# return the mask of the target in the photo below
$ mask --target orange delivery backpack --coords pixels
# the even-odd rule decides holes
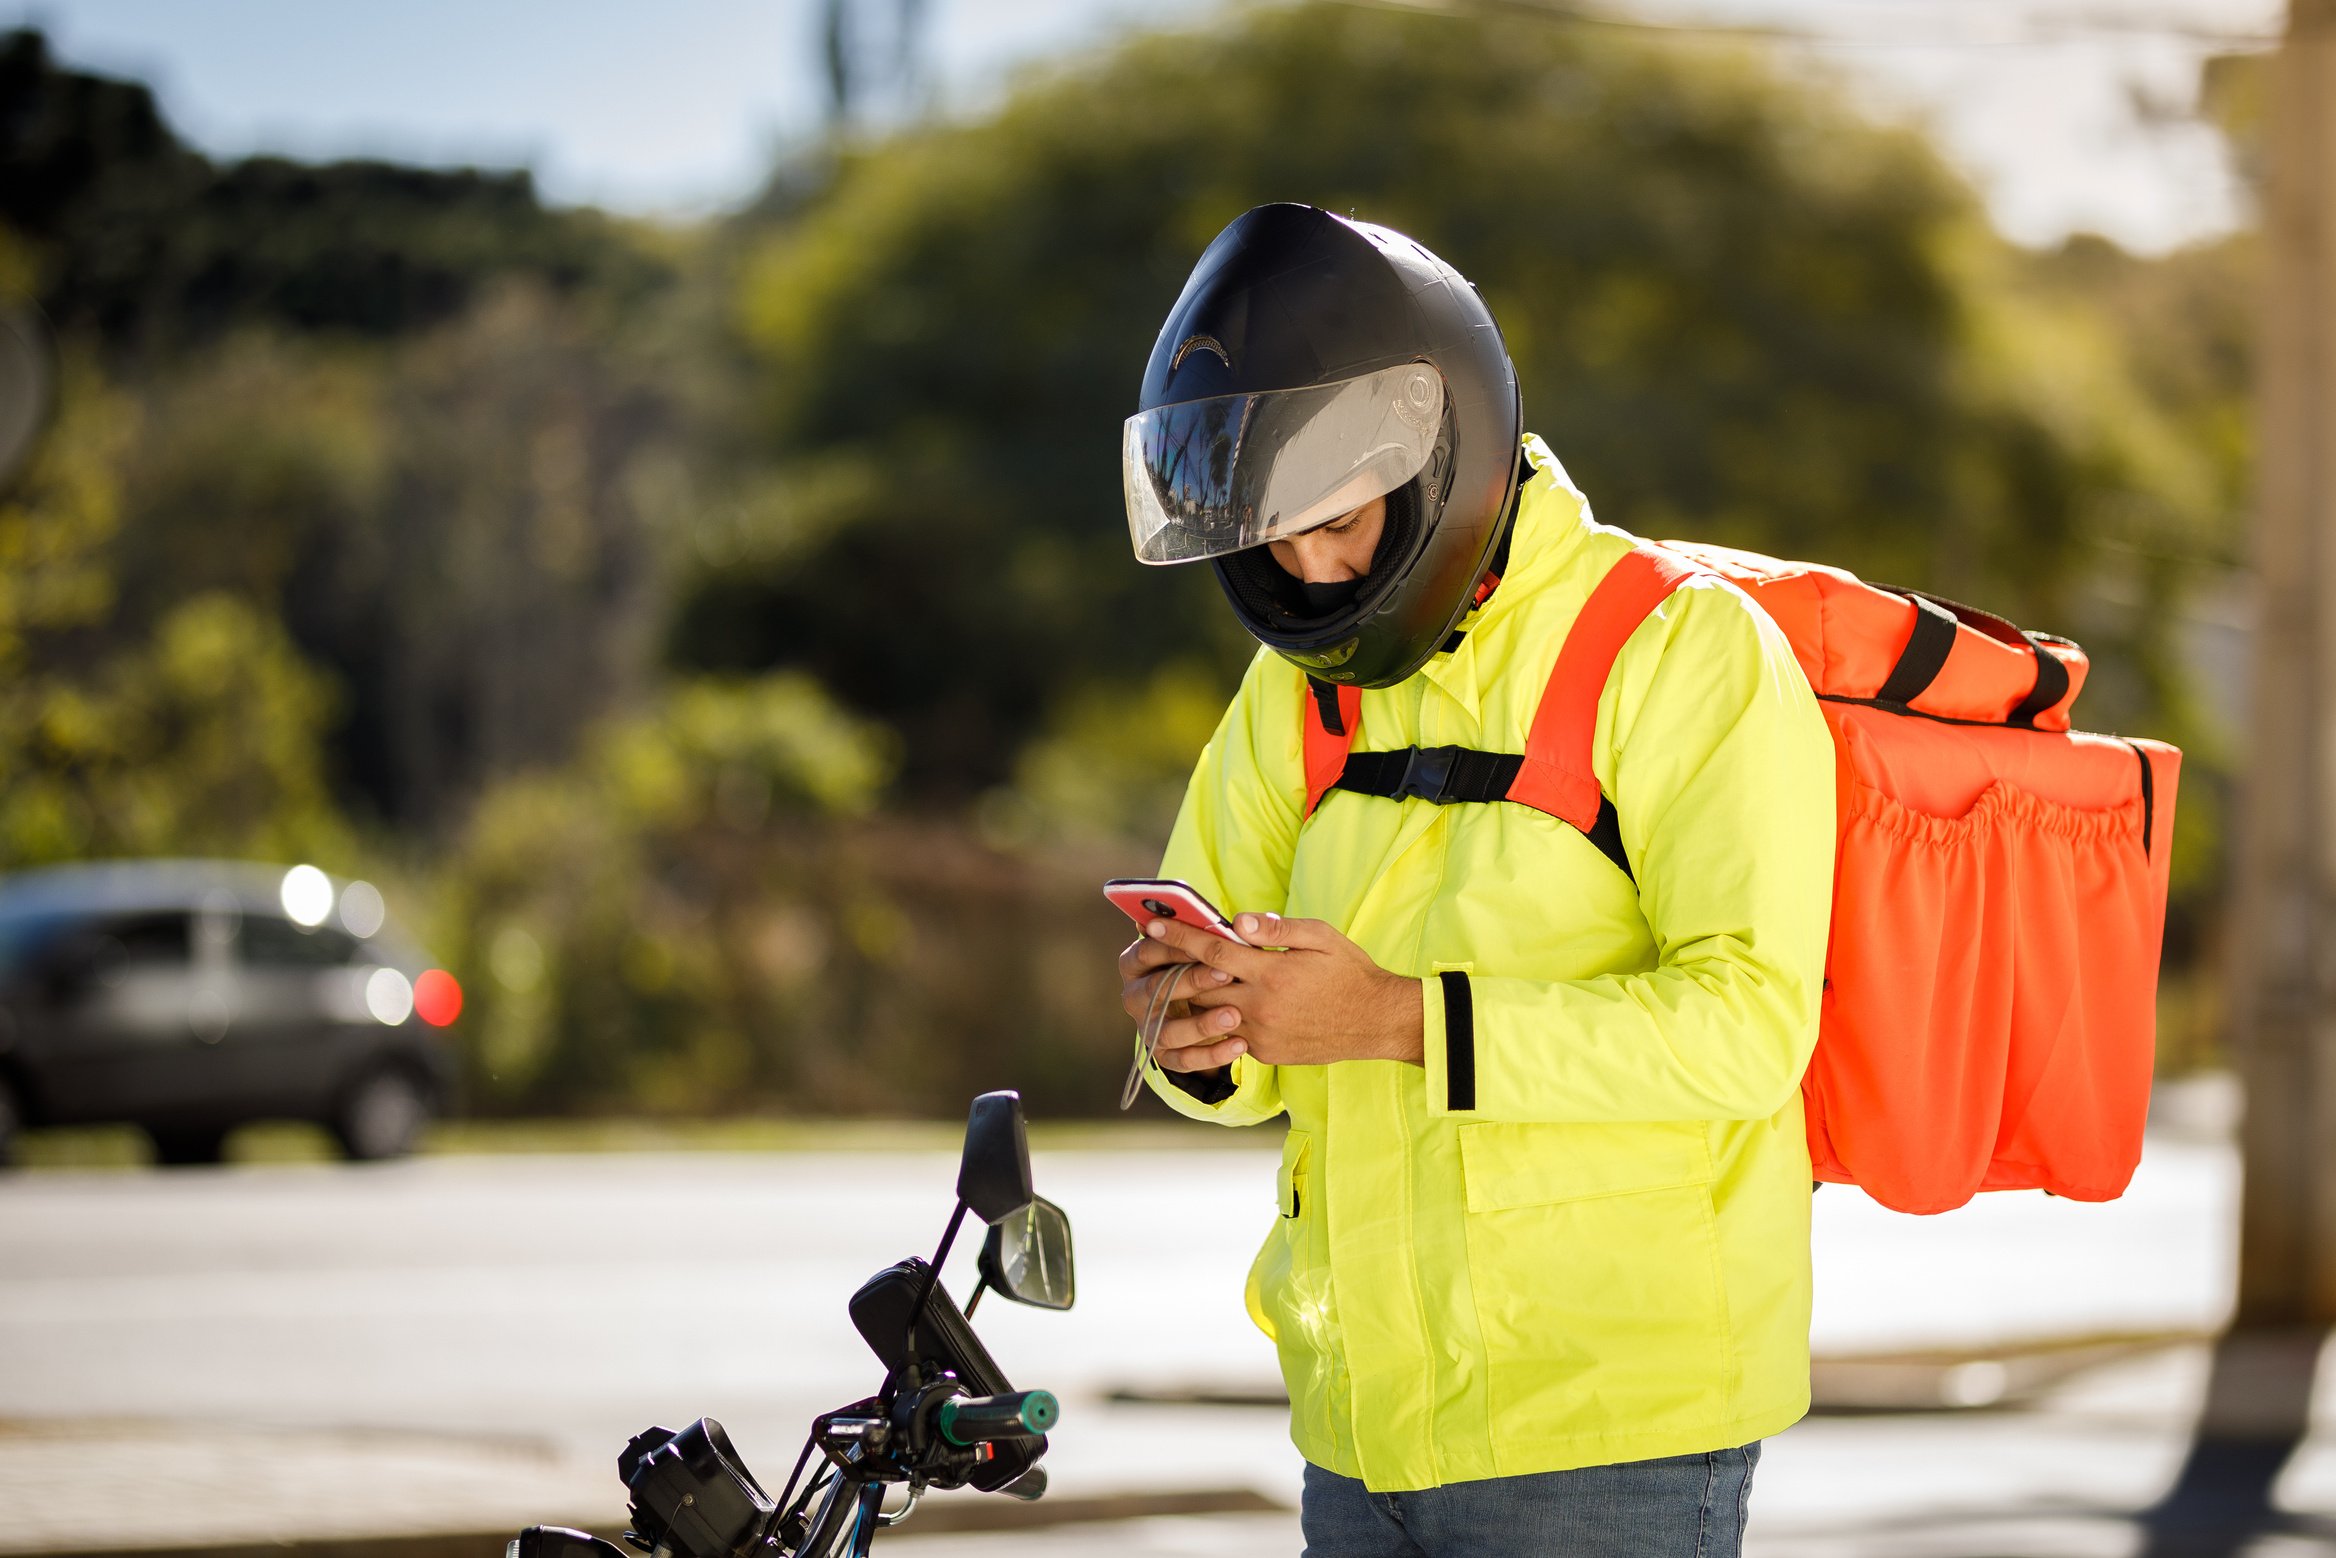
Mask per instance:
[[[1567,635],[1521,755],[1448,748],[1352,752],[1361,694],[1317,679],[1304,730],[1308,814],[1332,788],[1386,797],[1523,803],[1572,823],[1627,874],[1615,810],[1591,771],[1597,699],[1625,639],[1686,576],[1714,573],[1742,587],[1781,628],[1816,694],[1836,745],[1838,826],[1832,923],[1818,1043],[1801,1087],[1814,1178],[1858,1185],[1881,1204],[1913,1214],[1952,1210],[1981,1190],[2037,1189],[2088,1202],[2120,1196],[2139,1161],[2153,1067],[2156,989],[2180,753],[2168,744],[2072,731],[2069,710],[2089,667],[2079,646],[1954,602],[1865,582],[1839,569],[1689,542],[1637,547],[1607,573]]]

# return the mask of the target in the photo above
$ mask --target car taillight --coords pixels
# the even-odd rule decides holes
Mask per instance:
[[[462,994],[459,984],[451,974],[441,969],[431,969],[422,973],[414,982],[414,1009],[424,1022],[437,1027],[448,1026],[458,1018],[462,1005]]]

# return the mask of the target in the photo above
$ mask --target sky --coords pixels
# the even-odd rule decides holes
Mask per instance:
[[[815,0],[377,0],[0,0],[0,25],[38,24],[70,65],[148,80],[180,133],[214,154],[369,155],[445,164],[527,165],[551,199],[657,215],[703,214],[747,197],[784,146],[818,133],[826,101]],[[2276,32],[2281,0],[1607,0],[1604,24],[1659,30],[1739,29],[1776,36],[1789,68],[1837,78],[1876,115],[1924,122],[1985,195],[1999,228],[2023,243],[2048,244],[2085,229],[2152,253],[2229,230],[2249,215],[2220,138],[2193,117],[2201,60]],[[1104,46],[1133,26],[1180,26],[1206,17],[1226,0],[921,0],[928,18],[923,83],[913,102],[975,114],[1009,90],[1016,73]],[[904,0],[861,0],[879,21]]]

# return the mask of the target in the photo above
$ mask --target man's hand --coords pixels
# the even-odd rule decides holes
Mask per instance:
[[[1200,1071],[1218,1068],[1246,1052],[1270,1064],[1323,1064],[1346,1059],[1395,1059],[1420,1064],[1423,1054],[1423,1000],[1420,981],[1387,972],[1349,939],[1323,921],[1243,913],[1234,922],[1250,948],[1171,921],[1153,921],[1121,958],[1124,1008],[1140,1022],[1157,981],[1177,963],[1199,964],[1184,975],[1179,998],[1158,1040],[1156,1059],[1168,1071]]]

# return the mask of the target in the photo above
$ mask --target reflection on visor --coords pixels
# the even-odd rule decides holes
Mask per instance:
[[[1396,489],[1424,469],[1439,433],[1444,407],[1444,381],[1430,364],[1410,363],[1327,385],[1158,406],[1127,420],[1123,436],[1123,484],[1134,551],[1144,563],[1167,564],[1220,556],[1308,530]]]

